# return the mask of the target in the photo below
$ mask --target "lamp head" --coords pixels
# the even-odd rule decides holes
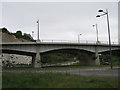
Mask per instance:
[[[98,12],[103,12],[103,10],[99,10]]]
[[[100,17],[100,15],[95,16],[98,17]]]

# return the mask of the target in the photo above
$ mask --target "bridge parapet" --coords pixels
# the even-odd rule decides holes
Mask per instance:
[[[35,41],[37,42],[0,42],[0,44],[37,44],[35,43],[39,44],[43,44],[47,43],[52,44],[50,43],[55,44],[85,44],[88,45],[86,44],[91,45],[97,45],[95,44],[100,45],[108,45],[108,42],[106,41],[101,41],[98,43],[95,42],[97,41],[89,41],[81,40],[80,42],[73,40],[40,40],[39,42]],[[111,45],[120,45],[118,42],[112,42]]]
[[[76,40],[47,40],[43,39],[43,40],[40,41],[43,42],[50,42],[57,43],[55,42],[68,43],[84,43],[88,44],[93,43],[91,44],[96,44],[96,41],[83,40],[79,40],[81,41],[79,42]],[[99,44],[108,44],[108,41],[99,41]],[[111,42],[111,44],[120,44],[117,42]]]
[[[81,49],[89,51],[94,52],[95,52],[95,48],[97,47],[98,48],[98,52],[102,52],[106,50],[108,51],[109,49],[109,45],[107,44],[101,44],[89,43],[85,44],[87,43],[68,43],[54,42],[11,42],[13,43],[8,42],[6,43],[2,43],[2,49],[7,49],[25,51],[31,52],[35,52],[36,51],[35,47],[36,49],[36,45],[39,45],[41,52],[46,51],[58,49],[66,48],[70,49],[68,48]],[[120,48],[120,44],[113,44],[111,45],[113,50],[115,49],[119,49]]]

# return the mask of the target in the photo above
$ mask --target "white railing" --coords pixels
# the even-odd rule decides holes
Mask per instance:
[[[57,43],[57,42],[60,43],[76,43],[77,45],[77,43],[90,44],[96,44],[96,41],[81,40],[79,43],[77,40],[47,40],[43,39],[41,40],[40,41],[40,42],[44,42]],[[100,41],[99,45],[100,44],[109,44],[108,41]],[[111,44],[112,44],[115,45],[113,44],[117,45],[119,43],[117,42],[111,42]]]
[[[99,43],[95,43],[97,42],[95,41],[81,40],[79,43],[77,40],[49,40],[43,39],[39,41],[36,40],[35,42],[4,42],[0,43],[0,44],[4,43],[2,44],[9,44],[7,43],[13,44],[17,44],[15,43],[19,44],[23,44],[21,43],[26,44],[33,44],[37,42],[38,43],[66,43],[70,44],[68,43],[73,44],[104,44],[108,45],[109,43],[106,41],[100,41]],[[112,45],[119,45],[118,42],[111,42]]]

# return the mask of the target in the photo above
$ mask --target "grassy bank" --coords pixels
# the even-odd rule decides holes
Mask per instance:
[[[3,80],[2,82],[3,88],[117,88],[118,86],[118,78],[112,77],[106,78],[108,77],[88,77],[77,75],[61,74],[45,73],[47,74],[35,73],[7,73],[9,72],[5,73],[4,71],[3,76]]]

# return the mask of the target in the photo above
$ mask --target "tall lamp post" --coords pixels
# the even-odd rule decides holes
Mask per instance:
[[[83,34],[78,34],[78,43],[80,43],[80,35],[81,35]]]
[[[38,35],[37,39],[39,40],[36,41],[40,41],[39,36],[39,18],[37,21],[38,32],[37,30]]]
[[[109,21],[108,10],[106,8],[106,12],[102,10],[97,11],[100,12],[104,13],[103,14],[95,16],[97,17],[100,17],[106,15],[107,15],[107,19],[108,31],[109,43],[110,56],[110,62],[111,70],[113,66],[112,65],[112,54],[111,47],[111,43],[110,30]]]
[[[97,45],[99,43],[98,36],[98,28],[96,23],[95,25],[92,26],[96,28],[97,39],[97,43],[96,41]]]
[[[34,31],[32,31],[32,38],[34,38]]]

